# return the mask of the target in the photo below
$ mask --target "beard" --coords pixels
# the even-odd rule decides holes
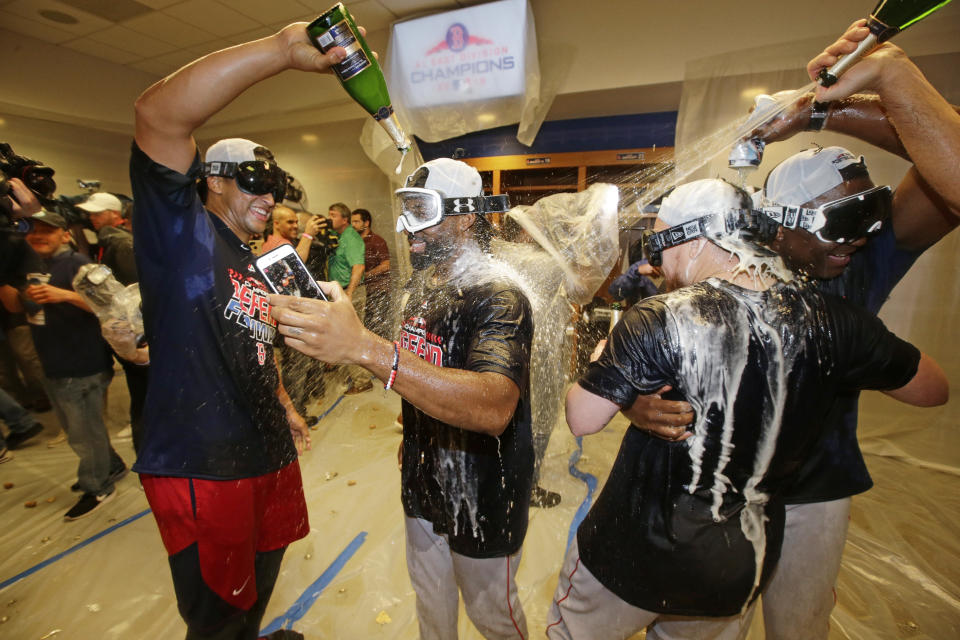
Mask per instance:
[[[410,259],[412,268],[419,271],[426,269],[433,265],[438,264],[446,260],[453,253],[454,245],[448,241],[443,241],[420,239],[425,244],[423,251],[414,252],[410,251]]]

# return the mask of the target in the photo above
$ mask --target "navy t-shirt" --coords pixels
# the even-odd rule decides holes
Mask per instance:
[[[818,502],[840,499],[864,492],[872,487],[873,483],[860,450],[857,435],[859,390],[839,395],[826,417],[823,435],[810,457],[803,465],[785,496],[786,504]],[[854,253],[850,263],[841,276],[828,280],[815,280],[813,284],[822,291],[842,298],[859,305],[876,315],[893,289],[923,252],[898,249],[892,225],[888,224],[878,236],[870,240],[865,247]]]
[[[778,285],[764,292],[746,290],[723,281],[711,280],[662,296],[649,298],[632,307],[613,331],[601,357],[589,367],[579,384],[586,390],[627,408],[638,397],[669,383],[686,397],[696,412],[693,437],[681,443],[662,441],[631,425],[601,495],[577,531],[581,561],[601,583],[625,601],[642,609],[678,615],[734,616],[760,592],[779,555],[783,529],[783,508],[778,496],[818,439],[825,414],[838,391],[858,388],[897,389],[915,376],[920,352],[886,330],[881,322],[861,309],[813,291]]]
[[[144,411],[144,431],[134,471],[158,475],[222,479],[254,477],[279,469],[297,458],[284,409],[276,396],[279,382],[272,346],[277,329],[271,317],[266,288],[253,263],[255,255],[222,221],[204,208],[194,187],[201,174],[198,153],[186,176],[154,162],[133,143],[131,159],[131,183],[137,208],[134,220],[134,236],[146,335],[151,357],[151,373]]]
[[[436,533],[446,535],[452,551],[473,558],[502,557],[520,549],[527,529],[533,462],[529,393],[529,365],[533,323],[529,302],[522,292],[510,283],[490,282],[468,287],[415,287],[406,307],[401,327],[400,348],[409,350],[435,365],[479,372],[498,372],[513,381],[520,390],[519,403],[503,435],[495,437],[457,428],[434,419],[404,400],[402,404],[403,418],[402,500],[406,516],[430,520]]]
[[[46,324],[40,325],[30,324],[32,336],[45,376],[51,378],[85,377],[112,370],[112,361],[108,345],[102,338],[99,321],[94,314],[69,303],[42,304]],[[90,262],[88,258],[71,250],[65,250],[44,261],[42,270],[50,274],[49,285],[62,289],[73,290],[72,280],[81,266]]]

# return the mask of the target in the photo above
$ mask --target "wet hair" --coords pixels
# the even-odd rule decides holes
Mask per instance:
[[[328,210],[336,210],[348,221],[349,221],[351,214],[350,208],[345,204],[341,202],[337,202],[332,204],[328,207]]]
[[[367,224],[369,229],[372,231],[372,218],[370,213],[367,209],[359,208],[352,211],[351,215],[359,215],[363,221]]]

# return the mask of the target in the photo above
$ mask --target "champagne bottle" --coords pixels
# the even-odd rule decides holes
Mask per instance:
[[[818,81],[824,88],[835,84],[841,75],[875,47],[888,40],[896,34],[948,4],[952,0],[880,0],[870,15],[867,23],[870,33],[851,54],[844,56],[828,69],[823,69],[818,76]]]
[[[350,13],[342,3],[340,1],[308,25],[307,32],[314,45],[324,54],[335,45],[346,49],[347,55],[343,61],[337,64],[333,68],[344,89],[385,129],[398,149],[405,152],[411,145],[395,115],[382,71]]]

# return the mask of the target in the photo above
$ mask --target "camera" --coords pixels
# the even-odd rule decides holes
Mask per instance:
[[[56,184],[53,178],[54,170],[35,160],[16,154],[10,145],[6,143],[0,143],[0,218],[4,218],[3,222],[8,224],[13,215],[13,211],[11,203],[7,196],[15,201],[9,180],[15,178],[20,179],[38,198],[45,207],[51,204],[53,195],[56,190]]]

